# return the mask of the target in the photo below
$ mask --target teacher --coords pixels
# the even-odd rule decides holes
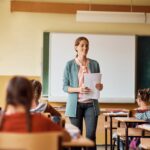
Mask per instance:
[[[63,81],[63,90],[68,93],[68,97],[66,109],[66,116],[69,116],[71,123],[79,128],[82,135],[83,125],[83,119],[85,120],[86,132],[86,137],[92,140],[96,143],[96,131],[97,124],[99,112],[99,107],[98,100],[96,99],[85,99],[82,94],[88,94],[92,90],[87,87],[84,86],[84,73],[100,73],[100,69],[99,64],[97,61],[87,58],[87,56],[89,48],[89,42],[87,38],[85,37],[80,37],[76,39],[75,44],[76,57],[73,59],[67,62],[64,72]],[[99,91],[103,89],[103,84],[99,83],[98,82],[95,86]],[[96,150],[96,144],[94,148],[90,148],[90,150]]]

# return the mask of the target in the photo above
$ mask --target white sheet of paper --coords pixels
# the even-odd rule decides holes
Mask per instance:
[[[86,99],[99,99],[100,95],[100,93],[98,89],[95,88],[97,87],[95,87],[97,83],[101,83],[101,80],[102,74],[98,73],[85,73],[84,76],[84,86],[90,88],[91,90],[91,92],[87,94],[85,94],[82,96]]]

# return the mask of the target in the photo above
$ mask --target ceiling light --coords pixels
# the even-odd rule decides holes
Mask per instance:
[[[131,12],[110,12],[112,11],[107,12],[103,11],[77,11],[76,17],[76,21],[81,22],[94,22],[111,23],[145,23],[145,13]],[[150,21],[150,13],[149,15],[149,23]]]

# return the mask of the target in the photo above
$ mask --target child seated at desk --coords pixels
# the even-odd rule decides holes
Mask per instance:
[[[150,90],[149,88],[147,89],[139,89],[138,92],[136,101],[139,107],[134,110],[135,112],[134,116],[136,116],[134,117],[140,120],[145,120],[149,122],[150,122],[150,111],[149,107],[150,97]],[[140,138],[133,138],[130,144],[130,148],[132,149],[136,149],[140,143]],[[132,126],[134,127],[138,124],[134,125]]]
[[[149,88],[147,89],[139,89],[138,91],[137,98],[136,100],[139,107],[135,109],[135,117],[138,119],[142,120],[146,120],[150,121],[150,108],[148,104],[149,104],[150,100],[150,90]]]
[[[31,104],[33,99],[33,93],[32,86],[29,80],[24,77],[18,76],[14,76],[9,82],[6,92],[6,104],[5,109],[1,115],[0,116],[0,132],[17,132],[21,133],[32,132],[40,132],[57,131],[61,131],[63,134],[63,139],[66,140],[70,140],[70,136],[68,132],[58,125],[54,123],[48,118],[44,117],[41,113],[37,113],[31,114],[30,113]]]
[[[139,107],[133,110],[134,114],[133,116],[136,118],[140,120],[143,120],[150,121],[150,112],[149,105],[148,105],[150,101],[150,89],[139,89],[137,94],[137,98],[136,101]],[[140,140],[140,138],[133,138],[130,143],[130,149],[136,149],[138,147]],[[123,150],[124,148],[123,143],[124,142],[120,141],[120,150]],[[117,135],[115,134],[113,134],[113,139],[115,140],[117,139]],[[137,124],[133,124],[135,123],[131,124],[132,125],[130,126],[135,128]]]
[[[40,96],[41,98],[42,87],[41,83],[37,80],[32,80],[30,81],[33,89],[33,99],[31,108],[30,112],[34,113],[39,112],[39,113],[43,112],[45,113],[47,112],[51,114],[52,121],[59,124],[61,119],[61,114],[56,110],[47,102],[39,102]],[[61,123],[64,124],[64,123],[65,122]]]

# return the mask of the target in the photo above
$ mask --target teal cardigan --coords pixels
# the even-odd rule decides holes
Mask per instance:
[[[69,87],[78,87],[78,73],[79,67],[76,63],[74,58],[73,60],[68,61],[65,68],[64,72],[63,81],[63,88],[64,92],[67,92],[68,94],[68,97],[67,102],[65,115],[71,117],[76,117],[76,113],[78,97],[78,93],[68,93],[68,86]],[[90,59],[89,60],[88,68],[89,68],[91,73],[98,73],[100,72],[100,68],[98,62],[94,60]],[[93,105],[95,110],[95,114],[96,116],[99,115],[99,107],[98,100],[93,100]]]

